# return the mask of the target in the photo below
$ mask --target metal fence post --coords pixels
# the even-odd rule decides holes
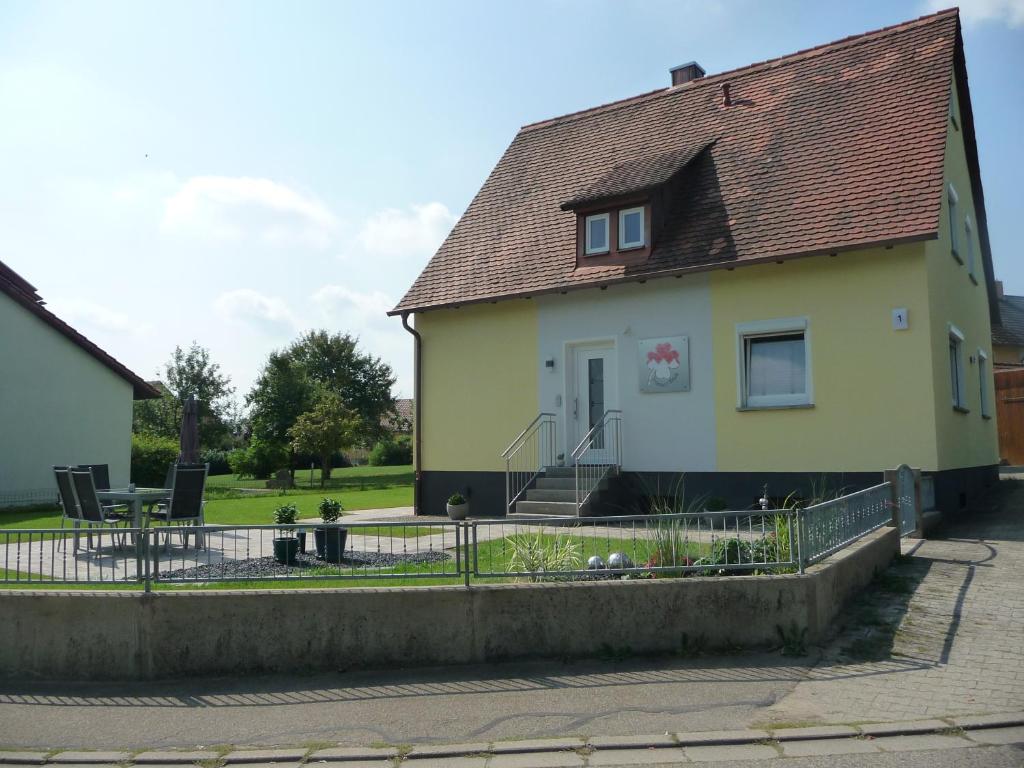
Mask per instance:
[[[141,561],[143,570],[144,588],[145,593],[151,593],[151,576],[149,555],[151,530],[142,530],[138,536],[138,547],[141,551]]]
[[[461,524],[464,526],[463,531],[466,549],[465,554],[464,584],[467,589],[470,588],[470,527],[472,526],[475,551],[475,525],[467,521]]]
[[[886,469],[883,473],[883,482],[888,483],[890,491],[889,500],[891,515],[891,523],[899,532],[900,526],[899,510],[900,502],[899,497],[900,493],[898,477],[898,471],[894,469]]]
[[[804,548],[805,527],[804,524],[805,509],[798,507],[794,519],[797,530],[797,547],[798,573],[803,574],[805,569]]]

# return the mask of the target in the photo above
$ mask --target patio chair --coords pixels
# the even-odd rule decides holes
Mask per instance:
[[[205,502],[203,497],[208,466],[209,465],[179,465],[175,468],[169,501],[165,507],[159,506],[155,509],[150,508],[147,512],[145,524],[148,528],[152,519],[164,521],[167,526],[176,525],[183,526],[187,523],[200,526],[205,525],[204,512]],[[184,548],[188,546],[188,530],[182,527],[181,531]],[[203,544],[200,532],[196,530],[196,548],[201,548]],[[171,534],[169,529],[165,539],[165,551],[169,551]]]
[[[70,469],[69,473],[80,516],[80,523],[90,529],[97,528],[98,539],[96,553],[99,557],[102,541],[102,529],[108,527],[112,529],[112,536],[116,544],[117,538],[116,531],[120,523],[124,523],[126,528],[130,520],[130,516],[115,511],[113,507],[103,505],[98,498],[94,477],[92,471],[88,469]],[[125,544],[125,534],[121,534],[121,549]]]
[[[106,491],[111,489],[108,464],[81,464],[76,467],[78,469],[87,469],[91,471],[93,475],[95,486],[97,491]],[[107,506],[117,510],[128,509],[128,504],[108,504]]]
[[[165,489],[172,489],[177,468],[194,469],[203,469],[208,472],[209,465],[200,463],[196,464],[191,464],[171,462],[168,466],[163,487]],[[155,509],[165,512],[170,502],[170,496],[158,500],[150,504],[148,513]]]
[[[61,524],[62,531],[66,521],[70,521],[77,533],[81,519],[69,472],[69,466],[53,466],[58,492],[58,499],[62,509]],[[75,537],[75,551],[78,547],[78,537],[76,533]],[[58,543],[58,547],[66,540],[62,535]]]

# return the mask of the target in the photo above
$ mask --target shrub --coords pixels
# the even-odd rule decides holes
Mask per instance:
[[[209,475],[219,475],[230,474],[232,470],[229,461],[229,452],[224,450],[211,449],[201,452],[201,461],[209,466]]]
[[[652,552],[647,564],[650,567],[675,567],[692,565],[693,561],[689,556],[691,546],[688,536],[688,529],[679,519],[660,522],[651,530]]]
[[[391,466],[411,464],[413,459],[411,443],[407,437],[396,440],[388,439],[376,443],[369,455],[369,464],[375,466]]]
[[[136,485],[144,487],[162,487],[165,481],[169,464],[177,460],[180,447],[177,440],[145,434],[132,434],[131,479]]]
[[[321,518],[324,523],[335,523],[341,515],[343,508],[340,502],[331,498],[323,498],[318,507]]]
[[[507,572],[530,572],[529,581],[542,581],[544,572],[559,572],[579,570],[581,562],[580,547],[577,541],[560,533],[553,536],[547,535],[538,530],[535,534],[523,534],[511,536],[506,539],[513,550],[507,566]]]
[[[467,499],[463,496],[460,492],[453,493],[448,499],[446,503],[453,506],[465,504]]]
[[[240,477],[252,477],[258,479],[266,479],[277,469],[288,464],[288,454],[283,448],[254,440],[248,448],[231,451],[228,456],[228,460],[231,471]]]
[[[297,518],[298,512],[297,506],[293,503],[289,503],[277,507],[274,511],[274,519],[276,524],[281,525],[289,525],[294,524]]]

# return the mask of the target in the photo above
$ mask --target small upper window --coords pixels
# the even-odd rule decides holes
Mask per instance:
[[[949,366],[952,402],[953,408],[967,412],[964,382],[964,372],[963,351],[964,335],[954,326],[950,325],[948,334],[949,338]]]
[[[618,246],[620,250],[632,248],[640,248],[646,245],[644,228],[644,207],[637,207],[619,211],[618,230]]]
[[[587,255],[607,253],[609,249],[609,214],[604,213],[586,217],[586,246],[585,251]]]
[[[959,231],[958,196],[954,187],[950,183],[948,190],[949,226],[951,245],[951,251],[953,255],[957,260],[963,262],[960,256],[959,239]]]
[[[973,227],[970,217],[966,217],[964,226],[965,236],[966,261],[969,275],[971,279],[977,282],[975,272],[975,255],[973,243]]]

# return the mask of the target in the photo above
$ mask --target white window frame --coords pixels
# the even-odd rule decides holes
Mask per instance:
[[[955,361],[951,359],[949,366],[949,373],[952,374],[954,362],[956,367],[957,381],[955,386],[950,378],[951,390],[951,399],[953,408],[965,412],[969,410],[966,406],[964,351],[964,344],[965,338],[962,332],[954,324],[948,324],[948,341],[955,343],[956,353]]]
[[[959,197],[952,183],[947,186],[947,194],[949,221],[949,231],[951,240],[950,244],[952,256],[962,265],[963,261],[960,255],[959,244],[959,218],[958,214],[959,210]]]
[[[646,219],[645,210],[643,206],[619,210],[618,216],[618,246],[619,250],[624,250],[644,247],[646,244]],[[623,223],[626,215],[637,213],[640,215],[641,227],[641,236],[639,241],[627,242],[624,239],[625,228]]]
[[[737,410],[754,410],[778,408],[810,407],[814,405],[812,362],[811,331],[808,316],[740,323],[736,325],[737,379]],[[788,333],[802,333],[805,347],[805,392],[800,394],[786,395],[748,396],[747,350],[747,340],[758,337],[783,335]]]
[[[585,255],[593,255],[610,253],[610,213],[604,213],[586,216],[584,224],[585,250]],[[604,220],[606,232],[605,244],[605,248],[595,249],[592,248],[590,242],[590,222],[599,220]]]
[[[975,251],[973,245],[973,224],[970,216],[965,216],[964,222],[965,240],[966,259],[968,274],[971,280],[977,284],[977,280],[975,270]]]
[[[982,418],[991,418],[991,412],[988,394],[989,362],[988,354],[979,347],[977,351],[978,361],[979,387],[980,413]]]

